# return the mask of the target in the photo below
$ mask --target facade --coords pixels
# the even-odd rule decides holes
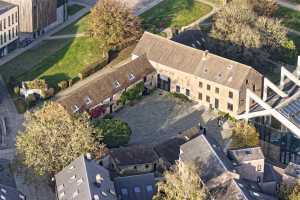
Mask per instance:
[[[66,18],[66,0],[57,0],[3,0],[6,2],[12,3],[18,6],[19,10],[19,27],[20,37],[25,38],[35,38],[42,34],[53,27],[63,22]]]
[[[0,1],[0,57],[7,55],[9,52],[16,48],[17,48],[18,38],[18,28],[19,30],[18,23],[18,8],[16,5],[2,1]]]
[[[83,80],[71,87],[63,91],[56,95],[57,99],[56,101],[62,105],[69,113],[73,114],[82,111],[87,111],[94,117],[100,117],[117,110],[122,106],[118,101],[123,92],[135,86],[136,84],[143,83],[145,90],[150,90],[156,86],[155,77],[155,70],[145,57],[141,57],[133,60],[128,60],[120,66],[117,66],[113,69],[110,68],[102,70]]]
[[[110,155],[111,159],[112,167],[115,172],[120,175],[132,175],[137,174],[148,173],[156,171],[156,170],[158,163],[158,157],[153,148],[144,146],[133,146],[131,147],[122,147],[110,150]]]
[[[115,192],[114,184],[110,178],[110,175],[108,170],[101,166],[94,160],[93,161],[89,153],[88,155],[83,155],[74,160],[71,164],[55,175],[57,196],[58,200],[78,199],[91,200],[117,200],[117,196]]]
[[[261,96],[262,92],[262,84],[263,76],[251,67],[223,58],[205,51],[198,50],[167,39],[147,32],[146,31],[132,54],[132,59],[145,54],[157,72],[157,87],[169,91],[183,94],[195,101],[212,108],[228,113],[233,116],[236,116],[240,113],[245,111],[246,90],[251,89],[256,94]]]

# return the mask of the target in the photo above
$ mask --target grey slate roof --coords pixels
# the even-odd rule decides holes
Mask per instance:
[[[149,60],[187,73],[192,74],[201,78],[221,84],[234,89],[240,89],[247,77],[250,72],[255,70],[249,66],[218,56],[210,53],[187,46],[167,39],[163,37],[147,32],[145,32],[136,47],[132,54],[137,56],[141,56],[145,54]]]
[[[81,200],[94,200],[95,195],[98,195],[100,200],[117,200],[116,196],[113,183],[110,178],[109,172],[103,167],[96,163],[94,160],[85,158],[86,157],[82,155],[75,160],[68,166],[62,170],[62,171],[55,175],[58,197],[59,200],[74,200],[72,199]],[[96,184],[96,177],[98,174],[101,176],[102,180],[101,184]]]
[[[234,150],[229,150],[229,155],[234,161],[238,163],[243,163],[241,162],[247,161],[258,160],[265,159],[264,155],[260,147],[256,147],[252,148],[246,148]]]
[[[156,191],[155,186],[155,180],[154,175],[153,173],[150,173],[146,174],[138,175],[123,177],[118,177],[114,179],[116,191],[121,200],[152,200],[153,195]]]
[[[200,166],[201,170],[201,179],[205,182],[209,181],[209,180],[218,176],[227,171],[232,171],[233,167],[231,163],[214,140],[210,138],[206,138],[203,134],[197,137],[184,144],[180,148],[181,152],[180,156],[180,160],[184,162],[196,162],[196,164]]]
[[[111,158],[115,161],[118,166],[124,166],[133,165],[144,164],[153,163],[158,160],[158,157],[152,147],[149,147],[141,145],[137,145],[137,146],[124,147],[116,148],[110,150],[110,154]]]
[[[0,14],[2,14],[11,9],[15,7],[16,7],[16,5],[6,2],[0,0]]]
[[[16,184],[13,176],[11,172],[10,171],[10,161],[5,159],[0,159],[0,198],[1,200],[5,198],[5,200],[23,200],[25,199],[25,195],[24,195],[16,189]]]

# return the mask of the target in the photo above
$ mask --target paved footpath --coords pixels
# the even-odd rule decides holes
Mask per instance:
[[[277,0],[277,3],[280,5],[284,7],[289,8],[296,11],[300,11],[300,4],[292,3],[287,0]]]

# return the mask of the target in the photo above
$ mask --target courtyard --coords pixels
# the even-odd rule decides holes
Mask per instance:
[[[182,100],[172,97],[166,92],[157,89],[154,93],[149,96],[144,97],[141,101],[132,106],[126,106],[118,112],[114,113],[114,117],[123,121],[127,122],[132,130],[132,133],[129,145],[147,144],[154,145],[167,140],[175,136],[180,132],[190,128],[196,126],[200,123],[207,128],[207,134],[215,138],[224,148],[230,136],[230,130],[218,127],[217,122],[217,115],[215,112],[207,111],[204,107],[192,102],[183,102]]]

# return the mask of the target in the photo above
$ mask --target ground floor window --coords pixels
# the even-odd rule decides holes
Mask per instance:
[[[186,96],[190,96],[190,90],[188,89],[186,89]]]
[[[180,86],[176,85],[176,93],[180,93]]]
[[[210,96],[206,96],[206,102],[210,103]]]
[[[198,99],[201,100],[202,100],[203,96],[202,98],[202,93],[198,93]]]
[[[227,108],[229,111],[233,111],[233,104],[229,103],[227,104]]]

